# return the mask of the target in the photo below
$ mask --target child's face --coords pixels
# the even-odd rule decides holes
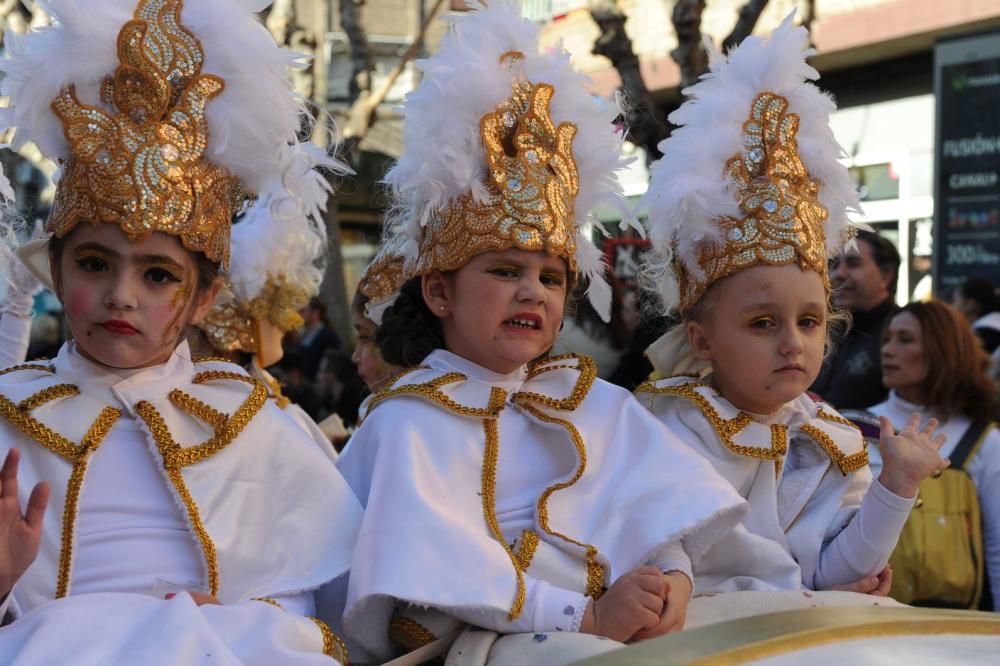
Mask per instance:
[[[59,266],[53,269],[53,278],[64,306],[68,323],[82,355],[101,364],[116,368],[139,368],[160,364],[169,357],[186,327],[201,320],[212,305],[217,288],[197,290],[197,265],[194,256],[183,248],[177,238],[160,232],[154,232],[142,241],[131,242],[117,225],[82,223],[65,238]]]
[[[817,377],[823,358],[826,335],[827,299],[822,279],[818,273],[791,265],[779,266],[756,266],[742,271],[714,285],[706,295],[710,300],[702,320],[690,322],[688,331],[692,349],[697,357],[712,362],[714,384],[722,395],[739,409],[758,414],[769,414],[804,392]]]
[[[351,359],[358,369],[358,373],[370,391],[374,393],[381,389],[388,380],[400,372],[402,368],[386,363],[383,359],[375,342],[375,324],[362,313],[355,312],[355,328],[357,335],[357,343],[353,352]]]
[[[426,276],[423,284],[425,301],[433,313],[441,318],[447,350],[496,372],[508,374],[550,350],[561,325],[567,293],[567,267],[564,260],[541,251],[526,251],[512,248],[499,252],[493,251],[478,254],[460,269],[446,276],[436,272]]]

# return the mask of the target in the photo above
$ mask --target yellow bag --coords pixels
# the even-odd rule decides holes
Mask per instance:
[[[976,609],[979,605],[984,586],[985,563],[980,505],[976,486],[964,467],[994,424],[984,421],[976,421],[971,424],[950,456],[951,466],[939,474],[924,480],[920,486],[916,503],[902,530],[897,546],[889,560],[893,573],[893,582],[890,596],[903,603],[924,606]]]

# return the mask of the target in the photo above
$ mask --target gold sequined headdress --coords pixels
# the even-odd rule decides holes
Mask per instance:
[[[543,252],[565,259],[570,273],[589,279],[588,295],[601,315],[610,314],[610,290],[604,280],[601,254],[584,232],[594,222],[593,211],[600,202],[617,208],[628,218],[615,171],[625,165],[614,123],[618,110],[613,104],[595,98],[587,91],[585,78],[573,71],[566,53],[539,53],[538,27],[522,18],[516,2],[497,0],[486,7],[474,2],[473,11],[456,20],[437,54],[420,64],[424,77],[404,103],[404,154],[387,176],[395,201],[385,241],[401,261],[385,261],[371,267],[366,286],[375,310],[395,295],[387,292],[407,279],[435,270],[457,270],[478,253],[516,248]]]
[[[804,60],[809,55],[807,30],[793,25],[791,15],[770,37],[751,37],[725,57],[714,57],[710,74],[684,92],[691,98],[669,118],[679,128],[659,146],[665,157],[654,167],[649,189],[638,208],[648,212],[649,232],[657,258],[648,267],[667,312],[689,313],[712,283],[755,265],[795,265],[818,272],[828,286],[827,257],[841,250],[851,234],[847,211],[860,209],[847,169],[838,162],[843,152],[829,129],[829,115],[835,108],[831,100],[808,80],[819,76]]]
[[[15,148],[30,140],[63,168],[47,230],[61,238],[82,222],[118,224],[132,241],[157,231],[177,236],[185,247],[224,265],[228,263],[231,220],[242,204],[244,190],[255,192],[275,176],[284,152],[294,143],[301,104],[288,84],[288,68],[295,58],[276,45],[244,2],[231,0],[51,0],[54,26],[24,36],[8,35],[8,57],[0,65],[6,75],[1,91],[10,98],[10,106],[0,111],[0,124],[16,128]]]

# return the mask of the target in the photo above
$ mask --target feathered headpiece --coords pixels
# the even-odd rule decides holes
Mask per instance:
[[[254,320],[268,321],[284,333],[296,329],[303,324],[299,311],[318,292],[322,281],[327,240],[323,214],[332,189],[324,173],[346,174],[350,170],[324,150],[310,143],[301,143],[288,152],[279,178],[261,195],[232,228],[232,262],[226,277],[228,291],[221,294],[216,304],[199,326],[217,351],[226,352],[237,350],[252,353],[256,351]]]
[[[11,102],[0,114],[0,127],[16,127],[14,147],[33,140],[45,156],[57,161],[63,169],[47,230],[62,237],[81,221],[115,223],[135,240],[157,230],[179,237],[185,247],[226,265],[229,255],[230,221],[241,204],[244,191],[257,192],[280,168],[286,150],[296,140],[301,102],[289,86],[287,68],[299,66],[297,55],[278,47],[254,14],[262,0],[51,0],[48,4],[56,25],[22,36],[6,34],[8,57],[0,66],[6,75],[0,90]]]
[[[521,17],[518,1],[495,0],[487,7],[475,1],[471,12],[455,20],[436,55],[418,64],[424,77],[404,103],[404,154],[386,177],[395,201],[387,225],[386,243],[399,250],[405,279],[437,270],[457,269],[478,253],[515,247],[564,257],[572,273],[582,273],[589,281],[588,295],[599,313],[608,318],[611,300],[600,252],[583,233],[598,203],[612,205],[628,217],[615,172],[625,165],[614,123],[619,111],[615,105],[595,98],[586,90],[587,78],[572,69],[567,52],[559,51],[539,52],[539,27]],[[396,294],[380,294],[368,309],[377,322],[380,311]],[[385,264],[394,271],[399,264]]]
[[[648,230],[656,257],[646,271],[659,292],[665,311],[687,313],[714,282],[753,265],[797,264],[817,271],[827,282],[827,257],[840,252],[852,234],[847,211],[861,211],[857,195],[846,168],[838,160],[845,155],[829,127],[829,114],[836,109],[832,99],[810,82],[819,75],[805,60],[812,54],[806,28],[793,26],[793,13],[768,37],[751,36],[726,56],[714,55],[708,72],[697,84],[683,91],[690,98],[668,119],[678,127],[659,147],[664,156],[653,168],[649,189],[638,205],[638,211],[648,211]]]

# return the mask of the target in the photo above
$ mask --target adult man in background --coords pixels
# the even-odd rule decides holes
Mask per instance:
[[[890,241],[874,232],[859,231],[857,238],[857,249],[846,252],[836,259],[830,270],[833,303],[836,308],[850,311],[853,323],[847,332],[834,341],[834,349],[827,357],[820,374],[810,390],[838,409],[863,409],[886,400],[887,390],[883,387],[880,357],[882,331],[887,319],[896,309],[894,299],[900,262],[899,253]]]

